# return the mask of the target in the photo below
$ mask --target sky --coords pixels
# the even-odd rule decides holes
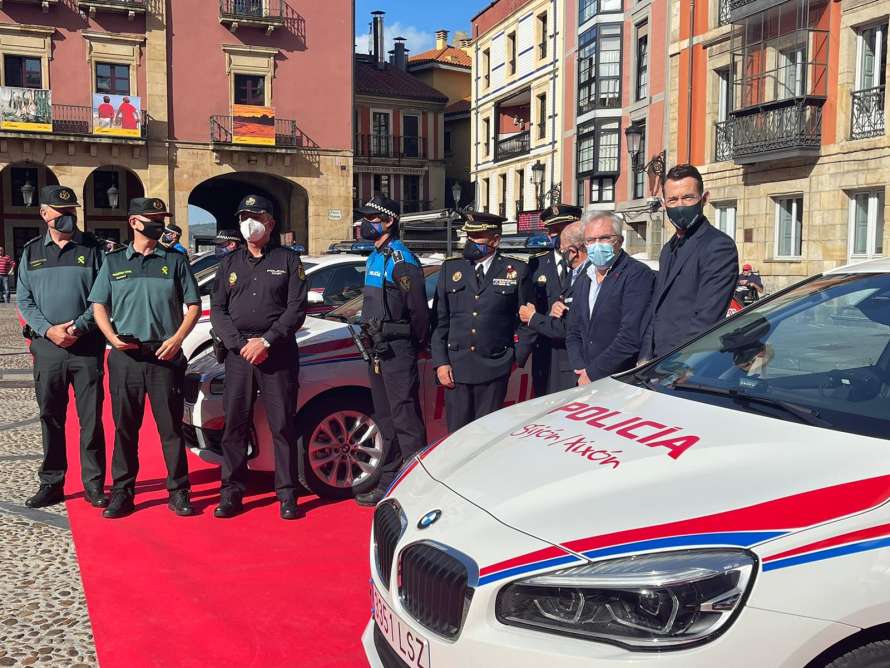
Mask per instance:
[[[453,43],[453,32],[461,30],[469,34],[471,29],[470,20],[474,15],[489,4],[491,0],[448,0],[444,2],[437,0],[355,0],[356,52],[368,53],[369,26],[372,11],[379,10],[386,12],[384,19],[385,47],[388,52],[392,47],[392,38],[400,36],[406,38],[406,46],[411,55],[435,48],[435,31],[442,29],[449,30],[449,42]]]

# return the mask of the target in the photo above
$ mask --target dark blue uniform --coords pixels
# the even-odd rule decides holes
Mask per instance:
[[[565,344],[565,324],[567,317],[559,318],[551,318],[549,314],[551,309],[556,302],[561,301],[571,307],[572,270],[563,262],[561,274],[553,251],[549,250],[544,254],[533,257],[529,265],[531,281],[534,288],[536,313],[527,325],[538,334],[532,358],[532,373],[535,396],[540,396],[574,387],[577,379],[569,362]]]
[[[380,429],[386,450],[378,487],[387,487],[404,460],[427,445],[426,432],[420,405],[417,358],[428,339],[429,316],[423,272],[416,257],[399,239],[391,239],[373,252],[367,260],[363,293],[362,321],[375,329],[378,325],[384,330],[380,333],[386,341],[374,355],[374,360],[368,371],[374,407],[374,419]],[[386,327],[383,323],[398,324],[398,328]],[[389,329],[400,329],[397,334]]]
[[[518,321],[519,306],[535,300],[528,274],[528,266],[523,262],[503,256],[497,253],[480,283],[473,263],[463,258],[447,259],[443,265],[438,283],[435,308],[436,325],[432,337],[432,359],[435,367],[451,364],[455,388],[445,392],[448,428],[451,433],[474,420],[502,408],[513,363],[523,367],[531,353],[535,338],[534,332]]]

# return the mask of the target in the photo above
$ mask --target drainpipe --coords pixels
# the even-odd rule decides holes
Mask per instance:
[[[686,127],[687,131],[686,142],[686,159],[687,163],[691,163],[692,108],[693,96],[693,58],[695,14],[695,0],[689,0],[689,32],[687,49],[689,54],[688,59],[687,90],[687,110]]]

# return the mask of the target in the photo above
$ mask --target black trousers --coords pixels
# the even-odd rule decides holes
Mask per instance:
[[[480,418],[502,408],[505,397],[510,376],[508,374],[485,383],[477,384],[468,384],[456,383],[453,389],[445,391],[446,419],[449,433],[453,433],[476,419]]]
[[[427,445],[426,431],[419,399],[419,379],[417,363],[417,352],[413,344],[407,341],[395,341],[390,343],[394,355],[380,360],[380,373],[375,373],[373,367],[369,367],[370,385],[374,407],[374,418],[384,440],[384,459],[378,486],[387,488],[404,461]]]
[[[34,378],[42,432],[43,458],[38,474],[41,484],[60,485],[64,483],[68,464],[66,455],[65,426],[69,396],[69,385],[73,386],[80,428],[81,477],[85,488],[100,488],[104,486],[106,467],[106,457],[102,417],[105,340],[97,335],[88,335],[69,348],[62,348],[43,338],[35,338],[29,347],[34,357]]]
[[[226,357],[223,402],[226,423],[221,445],[223,453],[222,488],[242,495],[246,489],[248,442],[252,432],[253,408],[258,390],[262,395],[273,443],[275,460],[275,491],[280,500],[297,498],[297,464],[298,450],[294,419],[298,387],[298,351],[295,343],[272,346],[268,358],[258,366],[253,365],[231,350]]]
[[[157,426],[167,471],[166,486],[169,491],[190,489],[185,444],[182,431],[183,401],[182,389],[186,366],[185,356],[180,353],[172,360],[165,362],[158,360],[152,353],[136,351],[119,351],[112,349],[109,355],[109,382],[115,428],[115,439],[112,463],[113,491],[125,491],[133,496],[139,467],[138,456],[138,439],[143,420],[146,396],[148,396]]]

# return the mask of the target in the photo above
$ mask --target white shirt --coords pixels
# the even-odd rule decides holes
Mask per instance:
[[[496,253],[492,253],[481,261],[474,264],[474,273],[477,269],[476,268],[481,264],[483,268],[484,274],[487,276]]]
[[[600,291],[601,285],[598,281],[597,276],[597,268],[591,262],[586,271],[587,274],[590,279],[590,287],[588,299],[589,315],[592,315],[598,295]]]
[[[563,257],[558,249],[554,249],[553,253],[555,265],[556,265],[557,269],[558,276],[562,277],[563,273],[563,263],[562,265]]]

